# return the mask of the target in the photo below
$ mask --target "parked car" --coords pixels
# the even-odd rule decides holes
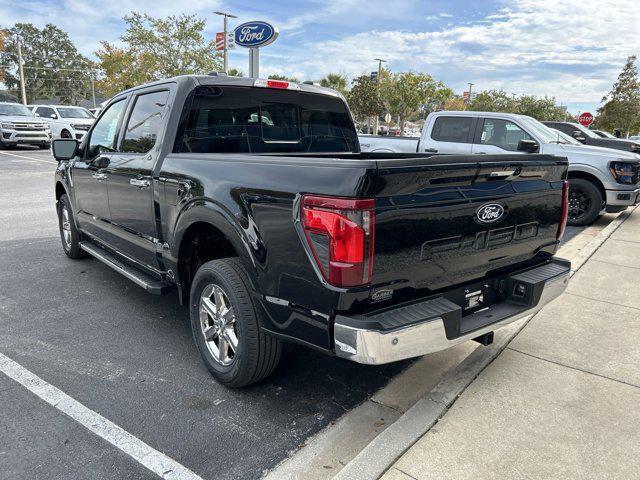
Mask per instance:
[[[629,139],[631,140],[640,142],[640,136],[638,135],[633,135],[635,136],[630,136]]]
[[[37,146],[42,149],[46,149],[50,148],[51,138],[50,130],[47,124],[35,116],[28,108],[21,104],[5,102],[0,102],[0,148],[4,148],[24,144]]]
[[[494,330],[545,305],[566,288],[571,264],[554,256],[563,233],[568,209],[567,160],[556,156],[488,155],[360,154],[355,127],[344,99],[337,92],[317,86],[281,81],[211,75],[178,77],[128,90],[113,97],[82,143],[72,139],[54,140],[53,153],[59,164],[54,178],[62,248],[69,258],[92,255],[150,292],[160,294],[176,289],[181,302],[189,306],[192,332],[206,366],[218,381],[234,387],[250,384],[270,374],[279,362],[282,341],[293,341],[329,354],[365,364],[387,363],[445,349],[471,338],[489,345]]]
[[[587,225],[593,222],[603,210],[613,213],[621,211],[640,202],[640,154],[606,148],[587,146],[574,139],[570,141],[531,117],[507,113],[460,111],[448,112],[434,112],[428,116],[420,140],[404,139],[389,139],[371,136],[358,136],[363,150],[377,152],[418,152],[456,154],[487,154],[540,153],[567,157],[569,161],[570,201],[569,225]]]
[[[74,106],[50,105],[32,105],[31,107],[34,114],[47,121],[51,129],[52,138],[74,138],[81,141],[95,120],[95,117],[87,110],[83,108]]]
[[[611,148],[619,150],[630,151],[636,153],[640,153],[640,143],[629,139],[615,138],[602,138],[589,129],[577,123],[567,122],[545,121],[543,124],[561,131],[573,137],[585,145]]]
[[[591,130],[592,132],[601,137],[604,138],[616,139],[617,137],[608,132],[600,130]]]

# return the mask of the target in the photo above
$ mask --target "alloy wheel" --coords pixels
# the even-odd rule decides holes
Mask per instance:
[[[72,239],[69,211],[66,205],[62,209],[61,216],[62,214],[62,224],[61,224],[64,242],[67,250],[71,249]]]
[[[569,218],[574,221],[582,219],[591,210],[592,200],[590,196],[585,192],[581,190],[573,188],[570,188],[569,197]]]
[[[234,310],[224,289],[216,284],[210,284],[203,289],[199,304],[199,310],[201,330],[207,347],[216,362],[224,366],[230,365],[235,359],[238,346],[238,337]]]

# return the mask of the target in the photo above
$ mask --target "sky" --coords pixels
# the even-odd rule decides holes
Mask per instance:
[[[384,58],[392,71],[425,71],[460,93],[467,89],[467,82],[472,82],[474,91],[498,88],[511,93],[553,96],[573,113],[595,110],[616,79],[628,55],[640,53],[640,6],[636,0],[433,0],[429,1],[405,0],[264,0],[242,1],[207,0],[0,0],[0,29],[21,21],[39,26],[52,23],[67,31],[81,52],[92,59],[102,40],[117,42],[125,27],[122,16],[133,10],[159,16],[187,13],[207,18],[207,36],[222,30],[222,19],[212,13],[219,9],[239,16],[230,22],[231,27],[250,20],[267,20],[280,28],[280,38],[260,51],[260,76],[277,73],[305,80],[316,80],[331,72],[341,73],[350,78],[377,69],[376,57]],[[248,73],[248,50],[239,48],[230,52],[230,66]]]

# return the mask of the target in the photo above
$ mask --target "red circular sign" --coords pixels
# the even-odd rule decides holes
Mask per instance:
[[[578,120],[580,124],[586,127],[590,126],[593,122],[594,118],[592,114],[588,112],[585,112],[580,115]]]

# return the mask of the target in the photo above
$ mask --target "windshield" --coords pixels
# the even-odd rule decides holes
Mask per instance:
[[[16,104],[0,103],[0,115],[7,116],[27,116],[31,117],[35,115],[26,107],[20,104]]]
[[[577,123],[570,123],[570,125],[578,130],[588,137],[596,139],[600,138],[599,136],[589,129]]]
[[[78,107],[57,107],[57,109],[61,118],[71,118],[90,119],[94,118],[86,109]]]
[[[532,117],[524,116],[519,118],[520,119],[524,127],[528,129],[532,134],[540,139],[544,143],[554,143],[558,141],[558,135],[554,132],[548,127]]]
[[[557,141],[557,143],[575,145],[582,146],[583,144],[569,135],[556,129],[550,128],[551,131],[558,136]]]
[[[613,135],[607,132],[599,130],[598,132],[604,136],[606,138],[611,138],[615,139],[616,137]]]
[[[186,107],[191,109],[187,116],[188,120],[177,135],[174,151],[200,153],[251,153],[358,152],[358,141],[351,117],[344,102],[337,97],[294,91],[244,87],[199,87],[196,92],[193,102]]]

